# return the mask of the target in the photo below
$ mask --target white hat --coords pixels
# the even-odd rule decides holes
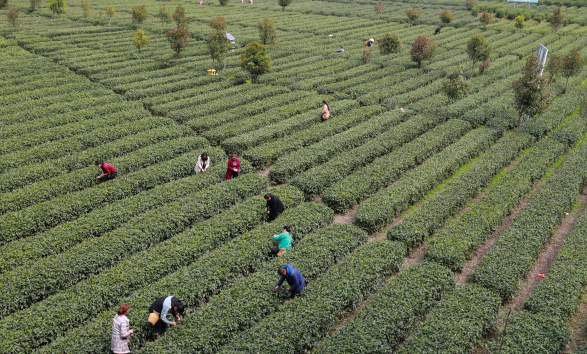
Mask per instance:
[[[374,42],[374,40],[375,39],[371,38],[368,40]]]

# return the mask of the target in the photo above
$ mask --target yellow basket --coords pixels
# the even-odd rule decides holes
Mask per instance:
[[[216,74],[216,70],[214,69],[209,69],[208,71],[208,75],[214,75]]]
[[[333,38],[333,35],[328,35],[328,38]]]

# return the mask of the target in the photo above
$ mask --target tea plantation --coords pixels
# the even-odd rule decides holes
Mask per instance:
[[[160,353],[579,353],[587,351],[587,141],[587,0],[541,0],[536,4],[466,0],[290,0],[190,0],[179,2],[156,0],[0,0],[0,353],[111,353],[112,319],[121,303],[130,305],[131,353]],[[179,323],[157,338],[147,320],[149,307],[156,298],[172,295],[182,300],[187,309]],[[300,296],[291,299],[284,286],[275,293],[276,269],[286,264],[293,264],[308,281]],[[523,75],[533,75],[534,91],[544,93],[545,105],[518,110],[515,90]],[[280,258],[270,258],[267,253],[285,224],[291,225],[294,247]],[[275,31],[255,57],[268,56],[265,62],[246,62],[255,41],[264,41],[259,28],[263,22]],[[280,198],[286,210],[271,222],[264,210],[267,191]],[[540,43],[549,49],[543,76],[528,70]],[[100,183],[96,159],[116,166],[117,178]],[[236,152],[242,164],[239,177],[226,180],[227,159]],[[196,174],[193,168],[203,151],[211,158],[210,169]],[[322,120],[323,101],[328,102],[330,118]],[[401,39],[386,52],[386,38]],[[474,38],[487,41],[482,54]],[[451,81],[462,88],[451,96]]]

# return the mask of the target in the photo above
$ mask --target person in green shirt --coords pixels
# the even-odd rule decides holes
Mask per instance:
[[[282,256],[286,252],[290,250],[292,246],[292,237],[290,233],[291,231],[291,226],[284,226],[283,232],[279,235],[274,235],[273,238],[279,242],[278,247],[276,248],[270,248],[269,256]]]

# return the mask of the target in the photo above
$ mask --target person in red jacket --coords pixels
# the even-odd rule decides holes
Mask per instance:
[[[237,154],[232,154],[232,156],[228,161],[227,167],[226,178],[227,180],[233,178],[237,177],[239,176],[240,166],[240,162],[238,158],[237,159]]]
[[[116,168],[112,165],[104,163],[102,160],[97,160],[95,163],[96,166],[102,169],[103,173],[97,177],[100,181],[104,181],[113,179],[115,178],[117,173]]]

